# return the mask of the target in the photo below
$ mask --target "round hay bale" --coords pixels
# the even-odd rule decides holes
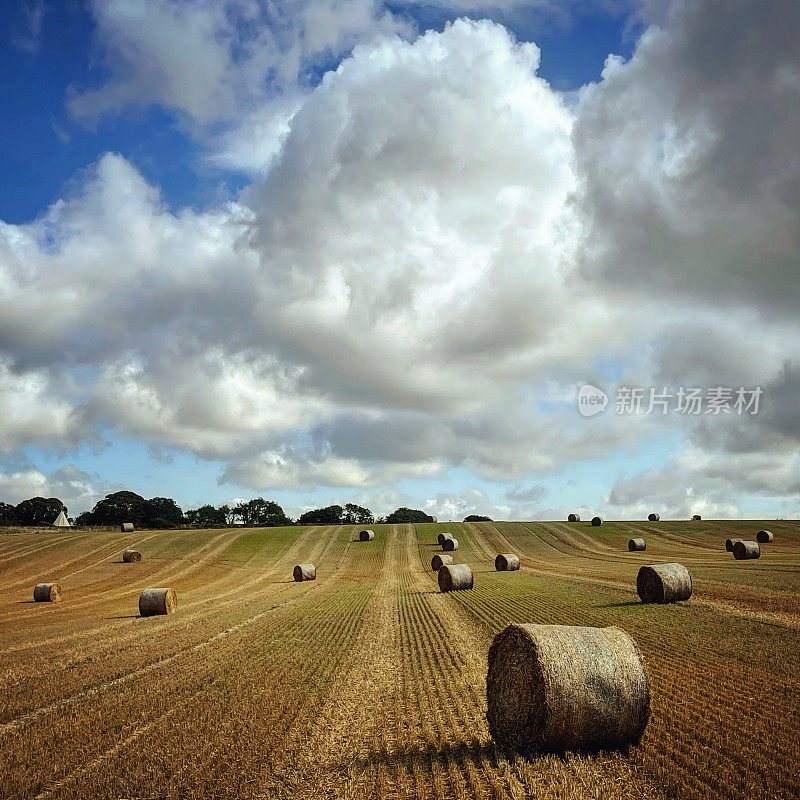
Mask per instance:
[[[496,571],[514,571],[520,569],[520,559],[516,554],[509,553],[496,555],[495,566]]]
[[[725,542],[725,548],[727,552],[733,552],[733,547],[736,542],[743,541],[740,539],[734,539],[728,538]]]
[[[457,550],[459,546],[458,540],[451,537],[445,539],[442,545],[442,549],[447,552],[451,552]]]
[[[650,513],[648,516],[648,521],[654,522],[655,521],[659,521],[660,519],[660,514],[656,513]]]
[[[774,536],[771,531],[762,530],[757,533],[756,541],[760,544],[765,543],[770,543],[774,541]]]
[[[141,594],[139,600],[139,612],[142,617],[147,617],[155,615],[165,615],[173,613],[177,610],[177,594],[173,588],[147,588]]]
[[[125,522],[127,523],[122,523],[120,527],[120,531],[124,533],[129,533],[134,531],[134,524],[129,522]]]
[[[642,603],[669,603],[690,599],[692,592],[692,582],[690,574],[686,567],[678,563],[665,563],[640,567],[637,577],[637,591]]]
[[[431,522],[434,523],[438,523],[438,517],[435,515],[431,515]]]
[[[628,550],[632,552],[637,551],[646,551],[646,541],[642,538],[633,538],[629,539],[628,546]]]
[[[607,749],[638,742],[648,722],[650,713],[650,689],[642,658],[632,638],[624,631],[616,627],[596,628],[555,625],[512,624],[496,635],[489,650],[487,681],[487,717],[491,734],[503,748],[521,752]]]
[[[370,530],[362,530],[359,534],[359,540],[363,542],[366,541],[372,541],[375,536],[374,531]]]
[[[35,602],[60,602],[62,599],[62,591],[59,583],[54,582],[52,583],[41,583],[35,586],[33,595]]]
[[[123,562],[128,563],[137,562],[141,562],[142,557],[140,552],[132,549],[127,549],[123,551],[122,558]]]
[[[433,556],[431,562],[431,566],[433,571],[438,572],[441,567],[445,565],[449,565],[453,564],[453,557],[445,554],[437,554]]]
[[[701,519],[701,515],[697,514],[696,514],[691,517],[692,522],[693,521],[700,521]]]
[[[465,564],[445,564],[438,570],[438,583],[441,591],[446,592],[458,590],[465,590],[472,589],[474,584],[473,574],[469,566]]]
[[[602,525],[603,521],[601,517],[597,516],[596,516],[592,518],[591,523],[592,526],[598,526]]]
[[[443,532],[438,534],[437,541],[440,547],[443,547],[444,541],[449,538],[453,538],[451,533],[447,532]]]
[[[736,560],[747,560],[760,558],[760,547],[758,543],[753,541],[737,540],[733,545],[733,555]]]
[[[568,522],[579,522],[580,520],[580,515],[576,513],[570,513],[568,516]]]
[[[295,566],[293,572],[293,577],[296,582],[308,581],[316,579],[316,570],[315,565],[308,563],[310,564],[300,564]]]

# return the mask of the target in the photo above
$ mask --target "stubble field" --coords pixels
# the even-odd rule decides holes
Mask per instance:
[[[704,522],[639,523],[499,523],[375,526],[375,541],[359,543],[352,527],[101,533],[0,533],[0,798],[684,798],[798,798],[800,790],[800,523]],[[521,757],[501,752],[491,740],[485,718],[486,655],[493,635],[511,621],[622,627],[634,637],[645,659],[652,691],[652,716],[642,743],[626,752]],[[634,590],[640,565],[678,560],[691,570],[695,590],[690,602],[665,606],[641,605]],[[461,542],[454,561],[472,565],[476,589],[441,595],[430,567],[438,531],[450,530]],[[137,596],[148,586],[172,586],[178,591],[179,611],[167,617],[139,618]],[[758,561],[736,562],[723,548],[727,536],[750,538],[762,526],[776,534]],[[58,578],[65,594],[62,603],[32,603],[34,584]],[[494,572],[494,555],[517,551],[523,566],[517,573]],[[305,561],[317,564],[317,581],[293,583],[292,566]],[[121,552],[130,545],[142,551],[142,563],[121,564]],[[647,539],[646,553],[627,553],[627,539],[635,535]]]

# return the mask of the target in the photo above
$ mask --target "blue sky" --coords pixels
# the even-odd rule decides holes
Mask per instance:
[[[738,479],[729,465],[760,476],[767,456],[727,423],[581,418],[573,400],[580,383],[650,385],[791,384],[783,369],[794,329],[782,316],[758,329],[759,361],[723,320],[754,320],[772,279],[748,285],[749,266],[728,264],[724,245],[746,229],[723,230],[730,179],[719,173],[725,129],[691,116],[713,92],[719,113],[763,102],[758,92],[746,96],[718,65],[698,62],[687,81],[685,53],[711,43],[700,1],[681,18],[668,0],[650,6],[580,2],[566,6],[519,2],[387,3],[353,0],[361,12],[316,27],[314,0],[275,9],[140,0],[130,4],[17,2],[1,21],[0,211],[10,292],[0,339],[0,397],[9,411],[0,449],[0,499],[16,501],[27,491],[60,491],[76,512],[115,487],[174,497],[185,507],[262,494],[293,510],[333,501],[358,500],[384,512],[406,502],[445,516],[481,511],[523,519],[579,508],[633,515],[660,502],[661,512],[764,516],[795,514],[798,488],[793,429],[781,428],[783,397],[766,394],[769,436],[779,436],[782,461],[774,481]],[[760,252],[779,213],[765,196],[735,252]],[[724,358],[702,351],[710,336],[689,334],[698,306],[722,317],[710,328],[728,350]],[[689,230],[701,208],[709,213],[709,247],[695,255]],[[785,76],[793,55],[775,46],[773,74]],[[796,112],[785,104],[775,130],[791,130]],[[542,53],[536,81],[525,42],[535,42]],[[792,294],[776,261],[774,297]],[[717,286],[704,298],[705,268],[716,274]],[[481,25],[452,24],[465,10]],[[652,315],[671,292],[669,315]],[[373,336],[353,333],[365,325],[381,329]],[[692,206],[708,185],[708,203]],[[83,476],[65,482],[65,466]],[[727,43],[709,51],[724,60]]]

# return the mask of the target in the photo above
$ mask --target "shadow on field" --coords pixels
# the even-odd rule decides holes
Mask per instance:
[[[597,604],[594,606],[597,608],[612,608],[617,607],[638,606],[642,605],[641,600],[631,600],[629,601],[622,601],[613,603]]]
[[[120,615],[108,617],[107,619],[112,620],[139,618],[141,614],[135,613],[134,614]]]

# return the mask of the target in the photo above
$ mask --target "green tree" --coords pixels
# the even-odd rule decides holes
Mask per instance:
[[[202,527],[218,527],[226,525],[226,515],[222,509],[216,509],[213,505],[207,504],[197,509],[193,509],[186,512],[186,518],[193,524]]]
[[[491,518],[487,516],[477,515],[469,515],[465,517],[464,522],[492,522]]]
[[[172,498],[160,497],[155,497],[147,501],[149,512],[149,526],[155,528],[161,528],[172,527],[180,525],[184,522],[184,515],[182,510]]]
[[[262,527],[288,526],[293,523],[286,515],[281,506],[274,502],[265,500],[259,497],[245,503],[241,502],[236,505],[231,514],[241,520],[243,524]]]
[[[342,524],[363,525],[374,524],[374,518],[372,512],[368,509],[352,503],[346,503],[341,519]]]
[[[89,515],[83,514],[78,517],[80,524],[113,525],[125,522],[131,522],[138,527],[146,527],[150,521],[150,507],[148,501],[138,494],[128,491],[119,491],[108,495],[97,503]]]
[[[392,524],[411,523],[420,523],[433,522],[432,518],[424,512],[420,510],[416,510],[405,507],[400,507],[386,517],[386,523]]]
[[[66,514],[66,508],[58,498],[45,498],[37,496],[23,501],[15,507],[15,515],[18,522],[25,525],[33,525],[52,524],[63,508]]]
[[[343,514],[343,510],[341,506],[337,505],[332,505],[327,507],[308,511],[301,515],[298,521],[299,524],[308,525],[334,525],[342,523]]]
[[[15,507],[13,505],[0,501],[0,524],[8,525],[14,523],[16,519]]]

